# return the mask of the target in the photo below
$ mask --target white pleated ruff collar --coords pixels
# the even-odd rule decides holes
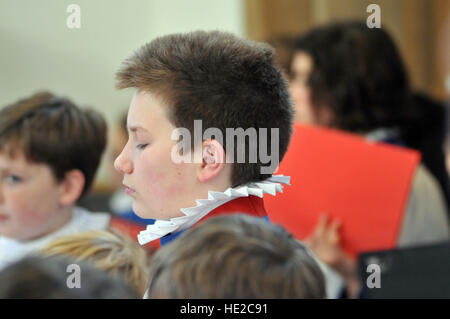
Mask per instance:
[[[156,220],[154,224],[147,226],[146,230],[140,232],[137,237],[140,244],[144,245],[152,241],[162,237],[168,234],[186,229],[192,226],[216,208],[234,199],[242,197],[247,197],[251,195],[263,198],[264,193],[269,194],[274,196],[278,193],[282,193],[283,185],[290,185],[290,177],[281,175],[273,175],[269,179],[259,182],[250,183],[233,188],[229,188],[224,192],[208,191],[208,199],[202,199],[196,200],[197,205],[195,207],[183,208],[180,210],[185,216],[172,218],[169,220]]]

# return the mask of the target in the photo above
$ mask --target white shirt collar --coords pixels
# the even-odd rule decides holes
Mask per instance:
[[[92,213],[80,207],[74,207],[71,220],[61,228],[43,237],[37,239],[24,242],[9,238],[0,236],[0,269],[1,269],[18,260],[28,254],[43,248],[53,240],[61,236],[73,234],[90,230],[102,230],[108,227],[110,219],[110,215],[106,213]]]
[[[140,232],[137,239],[142,246],[154,240],[162,237],[170,233],[187,229],[196,223],[214,209],[230,201],[240,197],[247,197],[251,195],[263,198],[264,193],[273,195],[274,197],[277,193],[282,193],[283,186],[280,184],[290,185],[290,176],[274,175],[265,181],[250,183],[233,188],[228,188],[225,192],[208,191],[208,199],[202,199],[196,200],[197,205],[193,207],[179,209],[185,216],[172,218],[169,220],[157,220],[153,225],[148,225],[146,230]]]
[[[378,128],[380,129],[376,129],[369,132],[364,135],[366,139],[367,139],[374,142],[381,141],[391,138],[398,138],[400,135],[400,130],[397,128]]]

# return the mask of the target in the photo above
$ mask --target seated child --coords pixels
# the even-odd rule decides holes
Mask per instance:
[[[181,232],[207,217],[238,212],[265,218],[266,214],[262,198],[264,193],[274,195],[282,190],[281,183],[289,184],[289,179],[282,176],[272,176],[287,149],[292,131],[293,109],[286,82],[275,62],[273,49],[269,46],[238,38],[228,33],[199,31],[185,34],[176,34],[160,37],[145,45],[127,60],[117,75],[119,88],[136,88],[129,110],[127,121],[129,139],[115,162],[115,168],[124,174],[123,181],[127,194],[133,197],[133,210],[139,217],[156,219],[155,223],[139,234],[139,240],[141,244],[156,240],[164,244],[176,238]]]
[[[307,249],[280,226],[269,223],[261,219],[242,214],[233,215],[214,217],[187,231],[176,240],[157,251],[150,267],[150,277],[149,298],[156,298],[276,298],[325,298],[324,278],[320,269]]]
[[[399,146],[414,146],[413,141],[421,136],[424,119],[416,116],[418,115],[406,69],[396,46],[388,32],[382,28],[368,28],[365,22],[350,22],[335,23],[315,28],[300,36],[295,42],[290,66],[291,90],[300,123],[328,127],[363,136],[369,140],[387,143]],[[444,179],[441,185],[424,165],[419,165],[414,175],[397,242],[397,247],[414,246],[448,240],[450,236],[446,200],[443,192],[446,188]],[[332,221],[327,228],[327,220],[323,217],[313,238],[311,248],[318,257],[340,271],[347,279],[352,281],[352,291],[357,292],[358,288],[356,263],[345,257],[339,246],[338,222]],[[443,171],[443,157],[440,161],[425,161],[437,165],[428,167],[434,172]],[[290,149],[290,156],[295,157],[298,150]],[[332,238],[330,243],[323,243],[322,238]],[[435,149],[436,154],[439,158],[439,149]],[[425,153],[424,160],[430,155]]]
[[[39,252],[47,256],[65,256],[71,258],[77,262],[86,260],[92,262],[97,267],[125,280],[136,292],[139,296],[143,296],[148,286],[149,274],[148,276],[149,258],[148,251],[139,246],[136,242],[116,231],[101,231],[97,230],[60,237],[54,240]]]
[[[54,257],[46,258],[35,256],[27,256],[3,269],[0,273],[0,299],[135,299],[139,297],[134,291],[121,280],[99,269],[88,262],[84,261],[75,261],[67,258],[59,257]]]
[[[89,190],[106,144],[106,123],[99,114],[90,110],[81,110],[68,99],[56,97],[48,92],[41,92],[4,108],[0,112],[0,269],[30,253],[41,248],[56,237],[89,230],[107,228],[110,218],[108,214],[93,214],[83,209],[74,206],[75,202]]]

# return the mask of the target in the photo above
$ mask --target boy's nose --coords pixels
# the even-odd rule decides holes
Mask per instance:
[[[3,189],[3,185],[1,181],[0,182],[0,204],[4,202]]]
[[[131,174],[133,170],[133,166],[131,161],[125,156],[124,152],[125,148],[114,161],[114,166],[116,170],[123,174]]]

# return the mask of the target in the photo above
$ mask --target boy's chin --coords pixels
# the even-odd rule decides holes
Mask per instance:
[[[0,223],[0,237],[3,237],[13,239],[18,239],[18,237],[20,237],[17,231],[11,228],[10,225],[7,225],[6,222],[2,222],[4,223]]]
[[[145,208],[140,205],[135,201],[134,200],[132,207],[135,214],[141,218],[145,219],[164,220],[169,220],[174,217],[179,217],[177,216],[171,216],[164,213],[166,212],[159,212],[155,209],[150,208],[146,207]],[[181,211],[179,216],[183,216],[183,213],[182,215]]]
[[[31,239],[28,235],[16,231],[10,230],[2,230],[0,227],[0,237],[2,237],[18,241],[27,241]]]
[[[145,208],[140,205],[135,200],[133,203],[132,208],[134,213],[139,217],[145,219],[160,219],[156,217],[156,216],[149,208]]]

